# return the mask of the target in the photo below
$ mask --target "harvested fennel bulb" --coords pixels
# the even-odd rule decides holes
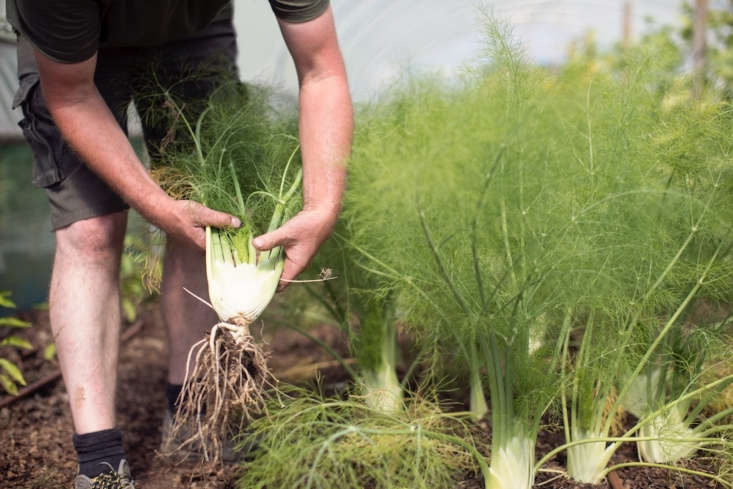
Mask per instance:
[[[265,354],[250,333],[250,327],[274,296],[282,272],[285,257],[281,246],[258,254],[251,243],[254,237],[274,230],[298,211],[301,205],[300,190],[302,171],[297,156],[299,150],[296,119],[288,112],[273,112],[267,90],[234,82],[217,88],[193,124],[186,117],[199,107],[186,109],[175,101],[169,89],[164,94],[171,109],[171,135],[175,135],[175,125],[190,136],[190,144],[178,140],[162,153],[151,171],[161,186],[173,197],[199,202],[210,208],[237,216],[243,224],[237,229],[206,229],[206,269],[210,306],[217,313],[219,321],[189,352],[186,371],[171,438],[184,441],[171,449],[196,448],[207,462],[220,461],[222,442],[229,430],[235,431],[263,407],[267,388],[274,381],[267,369]]]
[[[282,272],[283,260],[281,256],[269,257],[255,264],[256,254],[250,250],[247,254],[250,258],[240,262],[238,251],[232,246],[227,232],[214,230],[208,227],[206,234],[207,243],[206,256],[207,277],[211,304],[221,321],[247,326],[259,317],[274,295]]]
[[[265,355],[250,334],[249,325],[259,317],[274,295],[283,269],[284,255],[280,246],[258,255],[252,244],[255,232],[254,225],[248,217],[234,167],[230,165],[236,195],[240,205],[243,227],[235,230],[206,229],[206,267],[211,305],[221,321],[212,328],[208,336],[192,347],[174,428],[179,430],[194,422],[194,434],[186,443],[202,443],[205,460],[218,461],[221,456],[222,438],[228,431],[236,413],[243,424],[263,407],[265,390],[273,379],[267,367]],[[300,168],[286,193],[284,185],[289,165],[295,155],[294,151],[285,169],[279,193],[272,196],[276,203],[267,231],[277,229],[287,215],[286,211],[300,186],[303,172]]]

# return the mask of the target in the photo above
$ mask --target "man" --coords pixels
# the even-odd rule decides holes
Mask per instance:
[[[51,323],[63,376],[70,398],[80,472],[75,481],[75,489],[106,487],[133,489],[114,412],[120,316],[118,273],[128,205],[168,234],[161,303],[169,338],[168,396],[171,407],[184,378],[187,349],[216,321],[215,315],[183,292],[183,285],[206,297],[203,251],[205,226],[227,227],[240,225],[236,218],[189,201],[173,200],[155,184],[136,156],[125,135],[125,112],[131,98],[142,112],[166,109],[154,106],[156,98],[136,98],[137,90],[151,74],[146,67],[157,66],[152,76],[165,85],[172,85],[182,99],[205,99],[223,76],[235,76],[235,40],[228,0],[53,0],[7,0],[8,17],[19,34],[19,90],[14,104],[21,106],[25,117],[21,125],[34,153],[34,182],[45,189],[51,206],[56,245],[49,301]],[[351,147],[352,113],[345,73],[328,0],[269,0],[297,69],[299,83],[299,129],[304,170],[304,209],[280,228],[253,241],[259,251],[282,245],[287,256],[282,279],[292,279],[305,267],[336,222],[345,180],[345,162]],[[148,146],[153,152],[167,131],[144,119],[143,128]],[[185,78],[181,67],[193,68],[203,76]]]

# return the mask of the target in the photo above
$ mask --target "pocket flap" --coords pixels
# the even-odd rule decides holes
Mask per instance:
[[[22,77],[19,82],[19,87],[17,90],[13,99],[11,108],[15,109],[25,101],[36,85],[38,85],[40,80],[38,75],[34,73],[35,74],[29,74]]]

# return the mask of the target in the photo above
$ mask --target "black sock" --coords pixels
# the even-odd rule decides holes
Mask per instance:
[[[177,400],[181,392],[182,388],[182,384],[176,384],[166,383],[166,394],[168,405],[168,409],[171,414],[174,414],[178,406]]]
[[[78,435],[80,434],[73,434],[73,443],[77,453],[80,473],[91,478],[96,476],[103,472],[108,472],[112,466],[112,472],[117,472],[120,462],[124,457],[121,432],[118,428],[114,428]]]

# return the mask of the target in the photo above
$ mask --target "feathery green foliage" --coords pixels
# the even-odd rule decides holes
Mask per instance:
[[[214,209],[230,213],[240,218],[249,232],[264,233],[268,228],[277,203],[275,197],[298,181],[299,156],[293,152],[298,147],[296,117],[289,113],[278,113],[267,103],[267,91],[256,87],[231,84],[222,87],[212,95],[207,105],[195,121],[189,121],[173,101],[170,115],[175,124],[184,125],[188,130],[188,139],[162,152],[162,158],[154,163],[153,172],[161,185],[175,197],[194,200]],[[294,214],[299,204],[299,198],[292,198],[283,212],[284,219]],[[239,253],[246,254],[246,247],[237,241],[235,245]]]
[[[456,419],[442,413],[435,405],[424,399],[414,398],[403,411],[393,415],[384,414],[381,410],[373,410],[359,399],[345,400],[324,398],[305,391],[292,390],[287,393],[294,396],[272,401],[267,415],[250,424],[251,435],[243,441],[256,440],[258,447],[237,487],[246,488],[296,487],[304,489],[353,488],[393,489],[397,488],[454,489],[461,473],[471,467],[468,451],[473,446],[461,439],[466,428]]]
[[[730,127],[728,107],[723,103],[705,108],[687,106],[664,108],[664,93],[657,90],[654,60],[642,58],[616,72],[597,71],[577,62],[554,73],[527,65],[500,27],[491,27],[489,61],[465,80],[464,86],[447,88],[434,79],[415,81],[362,113],[363,123],[357,133],[345,208],[360,266],[381,279],[395,293],[399,319],[419,335],[430,337],[466,365],[466,379],[476,379],[484,369],[490,396],[493,426],[491,487],[529,487],[533,478],[533,446],[540,420],[561,380],[557,372],[563,339],[571,329],[595,329],[587,340],[583,376],[578,394],[597,405],[575,407],[601,413],[607,396],[619,374],[624,343],[634,341],[635,326],[683,310],[689,293],[731,293],[723,281],[730,277],[730,256],[712,256],[730,241],[729,143],[720,136]],[[665,157],[663,138],[674,123],[706,128],[677,135],[673,157]],[[522,464],[523,479],[502,480],[510,470],[502,452]],[[615,355],[616,360],[601,364],[596,355]],[[620,348],[598,352],[598,341]],[[471,382],[480,409],[479,383]],[[609,380],[601,387],[597,383],[602,376]]]

